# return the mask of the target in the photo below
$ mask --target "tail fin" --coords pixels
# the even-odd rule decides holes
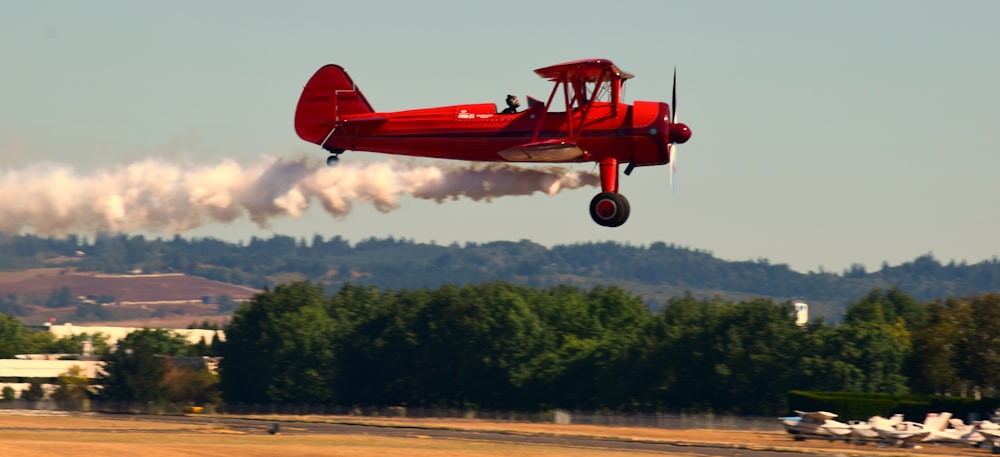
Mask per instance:
[[[295,130],[301,139],[321,145],[344,115],[373,113],[374,111],[363,95],[343,68],[332,64],[320,68],[310,79],[305,86],[298,103],[295,115]]]

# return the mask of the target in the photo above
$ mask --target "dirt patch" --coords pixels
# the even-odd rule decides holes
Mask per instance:
[[[178,273],[127,275],[108,275],[89,272],[76,272],[70,269],[54,268],[50,269],[37,269],[20,272],[0,272],[0,292],[27,296],[32,295],[48,296],[54,290],[67,286],[74,296],[113,296],[117,302],[131,303],[184,302],[200,302],[204,296],[216,297],[224,294],[236,301],[250,299],[258,290],[250,288]]]
[[[192,429],[189,425],[176,423],[149,421],[123,420],[113,421],[93,415],[41,414],[34,412],[0,411],[0,430],[9,429],[35,429],[46,430],[69,429],[102,429],[143,430],[149,431],[158,430],[177,430]]]
[[[0,271],[0,286],[27,280],[34,278],[54,276],[68,274],[75,272],[75,268],[36,268],[27,270],[15,271]]]

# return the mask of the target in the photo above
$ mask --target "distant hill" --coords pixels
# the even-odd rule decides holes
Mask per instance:
[[[213,298],[227,294],[231,299],[239,301],[248,299],[259,290],[244,286],[225,283],[180,273],[142,274],[107,274],[92,272],[81,272],[56,268],[30,270],[30,276],[0,272],[0,293],[7,294],[45,296],[66,286],[76,297],[113,297],[116,304],[132,305],[145,304],[202,302],[207,297]]]
[[[91,240],[73,236],[58,239],[0,234],[0,270],[21,272],[42,267],[72,269],[72,276],[91,272],[117,275],[136,271],[148,274],[178,273],[182,275],[149,276],[148,281],[135,278],[115,285],[114,300],[126,300],[124,294],[152,293],[141,300],[166,299],[182,292],[183,300],[225,294],[235,300],[245,296],[238,293],[296,280],[307,280],[324,284],[333,292],[346,282],[374,285],[384,289],[438,288],[442,285],[503,281],[541,287],[567,284],[584,288],[608,284],[617,285],[643,297],[654,310],[680,294],[740,300],[761,296],[779,301],[801,298],[810,304],[810,315],[838,321],[846,307],[874,288],[898,287],[921,302],[1000,290],[1000,262],[996,258],[976,264],[941,263],[928,254],[897,266],[884,265],[879,271],[869,272],[859,265],[841,273],[820,272],[798,273],[783,264],[772,264],[765,259],[732,263],[714,257],[711,252],[661,243],[639,246],[612,242],[571,244],[548,247],[527,240],[441,245],[415,242],[404,239],[369,239],[352,244],[339,237],[315,236],[309,240],[276,235],[268,239],[252,238],[246,245],[207,238],[147,239],[141,236],[100,235]],[[64,282],[74,295],[98,295],[109,291],[97,287],[111,278],[92,275],[83,282]],[[32,293],[51,292],[53,283],[47,281],[31,288]],[[16,297],[21,303],[0,303],[0,311],[25,304],[22,296]],[[0,279],[0,295],[13,291]],[[240,285],[244,289],[225,289],[225,285]]]
[[[115,321],[122,325],[179,327],[198,322],[221,323],[235,303],[250,299],[258,290],[244,286],[224,283],[181,273],[151,274],[107,274],[63,268],[39,268],[22,271],[0,273],[0,294],[6,307],[14,306],[24,323],[36,325],[53,319],[58,322]]]

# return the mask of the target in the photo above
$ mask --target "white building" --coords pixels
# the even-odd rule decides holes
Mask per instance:
[[[795,324],[801,327],[807,324],[809,320],[808,313],[808,304],[803,301],[799,300],[794,300],[793,303],[796,319]]]
[[[81,326],[70,323],[66,323],[61,325],[47,325],[51,333],[58,339],[85,334],[93,336],[99,333],[108,336],[108,344],[115,344],[130,333],[142,329],[134,327],[90,326]],[[198,344],[203,338],[206,344],[211,344],[214,337],[222,341],[226,340],[223,330],[189,329],[166,329],[184,338],[190,344]]]
[[[68,354],[32,354],[30,355],[19,355],[14,359],[0,359],[0,390],[7,386],[11,387],[18,396],[30,386],[30,381],[41,380],[46,394],[50,394],[57,387],[53,383],[59,376],[68,373],[74,365],[80,367],[81,375],[89,379],[95,379],[101,371],[102,362],[97,360],[55,360]],[[102,334],[108,337],[108,343],[114,345],[130,333],[142,329],[133,327],[80,326],[68,323],[61,325],[47,325],[49,331],[58,339],[85,334],[92,336]],[[210,345],[214,337],[224,341],[225,336],[223,330],[187,329],[166,329],[184,338],[190,344],[196,344],[203,340]],[[90,348],[86,342],[81,351],[85,356],[90,356]],[[210,369],[214,369],[214,365],[210,363]]]
[[[22,391],[28,389],[32,380],[42,380],[46,394],[50,394],[56,387],[51,381],[69,372],[75,366],[80,368],[82,376],[92,379],[96,378],[101,368],[101,362],[88,360],[47,360],[30,357],[13,359],[0,359],[0,390],[9,386],[14,390],[15,394],[19,396]]]

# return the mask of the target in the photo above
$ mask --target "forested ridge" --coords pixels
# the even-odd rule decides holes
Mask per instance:
[[[716,259],[711,252],[661,243],[645,246],[610,242],[569,244],[546,247],[527,240],[441,245],[391,238],[372,238],[352,244],[337,236],[302,239],[279,235],[266,239],[254,237],[247,243],[232,243],[210,238],[187,239],[177,236],[167,239],[104,233],[91,239],[75,236],[60,238],[0,234],[0,270],[15,270],[46,266],[68,266],[107,273],[148,272],[181,272],[258,289],[300,279],[326,285],[330,293],[347,283],[377,286],[384,289],[436,288],[446,284],[463,285],[495,280],[536,287],[616,285],[638,295],[654,310],[676,297],[689,293],[698,298],[720,297],[738,300],[765,297],[780,301],[798,297],[810,303],[810,314],[838,321],[849,303],[872,289],[897,287],[922,301],[1000,291],[1000,262],[997,258],[973,264],[937,261],[930,253],[908,262],[869,272],[858,264],[842,272],[797,272],[782,264],[772,264],[766,259],[733,262]]]

